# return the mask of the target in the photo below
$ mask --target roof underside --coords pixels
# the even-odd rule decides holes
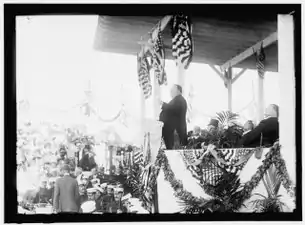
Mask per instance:
[[[192,17],[194,50],[193,62],[217,65],[222,65],[226,62],[267,37],[272,33],[277,31],[277,25],[276,16],[266,19],[249,20],[249,19],[230,20],[222,18],[215,18],[210,16],[208,17]],[[143,36],[144,41],[148,39],[148,33],[158,22],[163,17],[143,16],[99,16],[98,27],[95,38],[95,49],[107,52],[136,55],[140,50],[139,42]],[[265,49],[266,60],[265,65],[266,70],[276,72],[278,67],[277,52],[277,41]],[[163,37],[166,50],[165,54],[167,59],[172,59],[171,46],[171,36],[170,25],[163,30]],[[255,57],[251,56],[234,67],[255,69]]]

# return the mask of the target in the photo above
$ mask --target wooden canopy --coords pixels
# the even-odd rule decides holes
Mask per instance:
[[[193,62],[209,64],[221,66],[247,49],[257,44],[272,34],[277,31],[277,16],[261,17],[258,14],[257,19],[250,19],[246,17],[235,19],[216,16],[192,16],[194,49]],[[140,50],[140,46],[138,43],[141,39],[148,40],[148,33],[164,16],[100,16],[98,22],[98,26],[95,38],[94,48],[98,50],[108,52],[136,55]],[[277,41],[275,39],[265,48],[266,62],[265,66],[266,70],[276,72],[278,69]],[[169,25],[163,30],[163,35],[167,59],[172,59],[171,46],[171,30]],[[252,55],[233,66],[235,67],[255,69],[255,57]]]

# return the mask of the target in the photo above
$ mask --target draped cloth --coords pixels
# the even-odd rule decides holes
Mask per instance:
[[[225,149],[216,149],[211,145],[206,149],[192,150],[188,150],[180,151],[181,156],[187,168],[192,174],[192,176],[196,179],[198,183],[206,183],[216,185],[219,179],[223,174],[224,172],[235,173],[239,174],[251,156],[252,156],[256,149],[254,148],[247,148]],[[209,160],[204,160],[204,158],[209,152],[213,157]]]

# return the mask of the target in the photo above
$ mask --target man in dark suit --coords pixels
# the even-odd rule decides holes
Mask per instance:
[[[75,213],[79,212],[79,207],[78,203],[79,199],[79,189],[78,185],[77,180],[72,178],[70,175],[70,169],[69,165],[64,165],[62,171],[63,169],[63,175],[65,175],[61,178],[57,179],[55,186],[54,195],[53,205],[55,212],[66,213]]]
[[[274,143],[279,137],[279,124],[278,120],[279,112],[279,108],[276,104],[271,104],[266,108],[265,115],[265,119],[262,120],[259,124],[259,125],[249,132],[243,135],[242,139],[240,141],[239,145],[245,147],[257,147],[261,146],[268,147],[272,146]]]
[[[168,103],[161,102],[162,106],[162,109],[159,120],[164,123],[162,131],[162,136],[164,140],[167,149],[172,149],[174,145],[174,134],[175,130],[176,130],[180,140],[180,144],[184,146],[187,145],[187,128],[186,121],[187,103],[182,94],[182,87],[179,85],[174,85],[171,90],[171,94],[172,100]]]

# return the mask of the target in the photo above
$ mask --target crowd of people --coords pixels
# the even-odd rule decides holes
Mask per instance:
[[[34,205],[41,207],[48,206],[52,206],[54,213],[58,212],[63,213],[67,212],[82,213],[90,213],[94,212],[105,213],[116,213],[127,212],[126,202],[122,202],[123,195],[127,190],[130,194],[131,190],[126,185],[126,173],[118,171],[114,165],[110,169],[109,174],[106,174],[103,166],[98,166],[94,158],[94,151],[92,151],[91,146],[86,145],[71,158],[67,157],[67,150],[65,146],[61,146],[58,152],[58,156],[56,160],[44,162],[41,168],[43,170],[40,181],[40,187],[35,189],[28,190],[22,197],[20,203],[24,208],[29,209]]]
[[[234,147],[245,147],[249,148],[264,147],[270,147],[278,140],[279,136],[279,124],[278,120],[279,112],[279,108],[276,104],[271,104],[266,108],[265,113],[265,117],[256,127],[253,121],[249,120],[240,128],[242,132],[238,138],[238,141]],[[207,129],[202,129],[198,126],[194,127],[193,131],[188,133],[188,143],[192,145],[194,148],[199,149],[206,145],[217,141],[218,136],[214,134],[218,131],[219,125],[219,121],[215,119],[211,119],[210,123],[208,124]]]

